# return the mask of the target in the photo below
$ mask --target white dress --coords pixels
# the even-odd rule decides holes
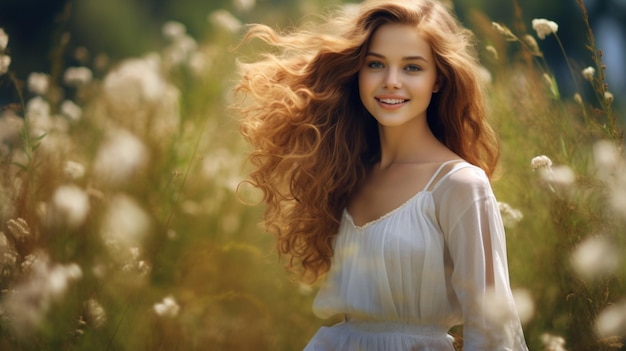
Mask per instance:
[[[344,316],[344,321],[333,326],[320,328],[304,351],[453,351],[452,337],[447,332],[452,326],[463,324],[464,351],[508,350],[521,351],[527,349],[511,292],[509,282],[504,231],[497,203],[485,173],[479,168],[462,161],[450,161],[442,164],[422,191],[416,194],[402,205],[380,218],[360,226],[356,225],[346,209],[343,213],[330,270],[313,303],[313,311],[319,317]]]

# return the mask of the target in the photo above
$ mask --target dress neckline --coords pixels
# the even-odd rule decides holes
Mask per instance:
[[[442,169],[447,165],[454,162],[463,162],[463,159],[455,159],[446,161],[440,164],[437,169],[430,178],[422,190],[419,191],[402,203],[379,217],[369,221],[361,225],[357,225],[346,207],[344,208],[343,212],[351,226],[356,229],[360,230],[364,230],[370,226],[380,222],[384,220],[398,212],[419,196],[426,193],[431,193],[426,189],[429,189],[434,181],[439,175]],[[440,182],[443,179],[439,179]]]

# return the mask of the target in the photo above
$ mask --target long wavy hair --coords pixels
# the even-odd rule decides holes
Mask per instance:
[[[351,197],[380,156],[380,145],[377,123],[364,107],[359,97],[357,75],[362,65],[373,33],[385,23],[411,24],[431,46],[442,87],[433,97],[427,111],[429,127],[440,141],[467,161],[484,169],[489,176],[493,173],[499,155],[498,142],[486,119],[481,81],[473,34],[461,26],[449,8],[435,0],[373,0],[339,10],[324,17],[323,23],[280,32],[261,24],[251,25],[241,44],[257,37],[273,48],[253,62],[239,63],[241,78],[235,90],[240,99],[235,106],[241,117],[240,131],[253,148],[249,156],[253,169],[247,180],[263,192],[266,206],[264,222],[267,230],[276,236],[278,253],[287,258],[286,266],[308,280],[315,280],[328,271],[333,253],[333,240],[337,233],[342,212]]]

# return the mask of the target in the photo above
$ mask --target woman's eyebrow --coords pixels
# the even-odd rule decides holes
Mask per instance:
[[[423,61],[428,62],[423,56],[418,55],[416,56],[407,56],[402,58],[403,61],[410,61],[419,60]],[[366,56],[373,56],[383,59],[387,58],[384,55],[373,52],[368,52]]]

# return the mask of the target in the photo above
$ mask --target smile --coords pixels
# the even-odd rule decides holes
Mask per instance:
[[[395,99],[397,98],[389,99],[381,98],[377,98],[375,99],[382,103],[394,105],[404,103],[408,101],[410,100],[400,99]]]

